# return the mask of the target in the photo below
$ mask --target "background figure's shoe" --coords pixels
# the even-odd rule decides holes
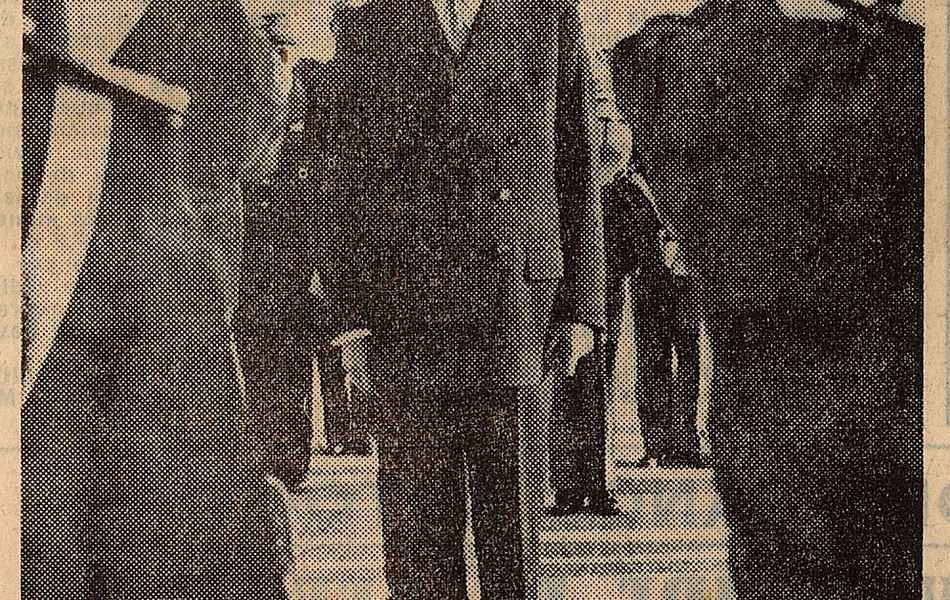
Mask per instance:
[[[660,465],[658,459],[649,456],[645,456],[639,460],[636,465],[636,468],[646,469],[647,468],[656,468]]]
[[[590,495],[587,508],[587,512],[594,515],[607,517],[620,515],[621,511],[617,505],[617,500],[609,491],[600,491]]]
[[[673,454],[670,458],[670,465],[676,467],[694,469],[701,469],[709,467],[707,457],[702,454],[697,450],[692,451],[678,452]]]
[[[584,510],[585,506],[585,493],[573,490],[568,492],[558,491],[555,495],[555,504],[546,510],[548,515],[554,517],[559,517],[578,514]]]
[[[371,446],[368,440],[358,441],[352,440],[331,445],[324,450],[324,454],[330,456],[369,456],[371,453]]]
[[[364,440],[359,442],[352,442],[344,446],[340,454],[351,456],[369,456],[371,452],[370,442]]]

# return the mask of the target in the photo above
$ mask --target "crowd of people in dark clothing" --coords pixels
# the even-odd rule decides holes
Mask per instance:
[[[711,468],[729,528],[729,565],[738,598],[920,598],[923,225],[923,29],[896,16],[900,1],[828,0],[842,15],[836,21],[790,18],[775,0],[708,0],[686,16],[655,17],[607,53],[615,105],[634,142],[630,152],[608,160],[595,123],[590,60],[577,4],[570,1],[376,0],[359,7],[327,6],[324,25],[337,53],[329,62],[300,60],[291,73],[276,14],[253,26],[239,2],[153,0],[109,61],[154,83],[135,89],[71,56],[65,7],[28,1],[24,62],[24,352],[22,573],[24,598],[204,599],[282,598],[287,544],[274,489],[300,490],[311,461],[314,376],[319,380],[328,455],[377,455],[386,581],[393,600],[467,598],[464,534],[470,514],[482,599],[538,598],[538,528],[541,515],[619,514],[605,481],[608,391],[618,363],[625,297],[631,297],[636,351],[636,398],[644,444],[643,468]],[[49,214],[78,206],[54,150],[82,165],[87,154],[62,147],[62,119],[93,108],[109,123],[100,186],[67,299],[58,317],[45,305]],[[702,453],[697,429],[701,322],[712,346],[709,424],[711,453]],[[154,91],[167,84],[191,98],[186,110]],[[542,505],[548,483],[556,490],[554,506]]]

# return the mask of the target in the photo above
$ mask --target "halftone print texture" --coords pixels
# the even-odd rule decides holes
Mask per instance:
[[[923,346],[923,3],[894,0],[669,0],[664,2],[588,0],[138,0],[95,2],[26,0],[23,63],[23,223],[22,596],[29,600],[595,600],[853,600],[921,598]]]

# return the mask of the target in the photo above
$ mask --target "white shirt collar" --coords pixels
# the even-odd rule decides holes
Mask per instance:
[[[454,31],[452,27],[452,20],[448,10],[449,0],[432,0],[443,29],[450,44],[456,53],[460,53],[464,47],[469,35],[471,28],[483,0],[454,0],[457,20]]]

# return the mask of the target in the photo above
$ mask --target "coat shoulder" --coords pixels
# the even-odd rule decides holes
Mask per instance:
[[[338,42],[342,48],[360,52],[367,52],[378,46],[381,41],[389,37],[388,33],[406,11],[406,0],[373,0],[361,6],[344,8],[338,17],[339,28]]]

